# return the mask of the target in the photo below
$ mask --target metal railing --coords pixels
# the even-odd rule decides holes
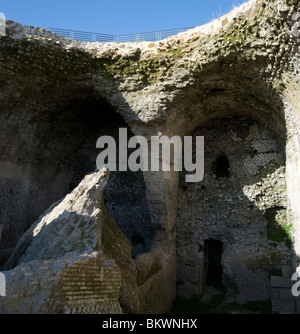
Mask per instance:
[[[71,30],[62,29],[56,28],[47,28],[46,30],[74,40],[77,40],[85,42],[110,42],[115,41],[115,35],[101,34],[86,32]]]
[[[71,39],[86,42],[126,42],[149,41],[158,41],[166,38],[175,35],[193,28],[191,27],[187,28],[183,28],[164,30],[148,32],[119,35],[103,34],[70,30],[55,28],[47,28],[46,30],[60,35]]]

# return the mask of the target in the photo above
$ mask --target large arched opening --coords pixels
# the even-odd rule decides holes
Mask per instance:
[[[235,62],[212,64],[197,77],[193,85],[183,90],[172,106],[165,130],[170,137],[174,135],[187,136],[205,136],[205,176],[203,182],[186,184],[185,179],[185,172],[180,173],[178,185],[178,213],[176,223],[177,284],[177,294],[189,298],[195,295],[201,298],[207,293],[207,240],[213,239],[222,242],[223,248],[221,257],[223,290],[214,293],[223,293],[228,300],[241,303],[271,299],[271,291],[270,276],[279,274],[288,279],[294,267],[297,256],[293,242],[292,223],[296,229],[295,222],[290,219],[291,208],[287,189],[292,183],[287,184],[286,169],[289,159],[286,155],[287,139],[289,131],[286,121],[287,106],[284,97],[256,74],[255,67],[251,68],[251,61],[236,63]],[[170,186],[169,196],[172,197],[177,188],[177,182],[171,183],[166,179]]]
[[[0,259],[3,264],[23,234],[36,219],[51,205],[60,200],[77,186],[86,175],[96,170],[96,159],[100,151],[96,146],[97,139],[102,136],[112,136],[119,143],[119,128],[127,128],[129,137],[133,135],[125,121],[110,104],[96,94],[93,90],[84,88],[80,93],[68,92],[68,98],[62,103],[60,108],[42,111],[37,108],[27,109],[27,113],[17,110],[9,115],[4,112],[0,115],[7,121],[2,133],[7,141],[13,139],[14,145],[7,145],[2,153],[1,170],[1,188],[6,190],[0,193],[2,236],[0,252]],[[151,226],[146,200],[146,186],[141,172],[129,172],[112,172],[104,196],[107,211],[114,219],[132,245],[134,256],[145,252],[150,249],[153,232]],[[6,118],[10,117],[10,123]]]

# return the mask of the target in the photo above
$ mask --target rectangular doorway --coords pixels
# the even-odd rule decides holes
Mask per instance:
[[[218,290],[222,290],[223,284],[223,279],[222,281],[223,273],[222,261],[223,249],[223,244],[220,240],[210,239],[205,241],[205,259],[206,285],[212,286]]]

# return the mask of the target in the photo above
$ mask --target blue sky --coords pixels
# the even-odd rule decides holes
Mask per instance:
[[[247,2],[243,0],[135,0],[116,0],[112,1],[90,0],[0,0],[0,11],[6,15],[6,18],[24,24],[44,28],[60,28],[111,34],[115,35],[120,34],[177,28],[192,27],[204,24],[223,13],[228,13],[235,5]]]

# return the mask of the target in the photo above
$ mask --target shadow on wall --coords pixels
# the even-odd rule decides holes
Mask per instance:
[[[129,170],[126,172],[111,172],[109,181],[104,192],[104,201],[108,212],[116,222],[131,244],[133,256],[145,253],[150,250],[152,240],[154,232],[151,226],[151,222],[146,200],[146,187],[142,172],[132,172]],[[70,188],[71,189],[81,181],[85,175],[94,171],[97,157],[101,150],[96,148],[96,143],[99,137],[104,136],[110,136],[114,138],[117,144],[117,155],[116,159],[118,168],[119,162],[119,128],[127,128],[129,140],[133,135],[128,126],[120,115],[107,104],[103,107],[97,100],[91,103],[81,103],[87,111],[91,114],[90,118],[92,126],[88,130],[88,134],[81,148],[78,150],[76,158],[72,166],[72,178]],[[105,113],[99,115],[99,110],[105,110]],[[128,157],[133,151],[128,149]],[[76,107],[81,109],[80,104],[76,103]]]
[[[287,214],[287,200],[285,170],[285,144],[280,142],[276,134],[263,125],[250,118],[240,117],[229,117],[208,122],[194,131],[193,136],[205,136],[205,179],[199,184],[185,184],[185,171],[180,174],[178,202],[179,201],[177,228],[178,285],[177,295],[189,298],[195,295],[209,302],[214,294],[224,294],[226,301],[243,303],[271,300],[271,276],[275,275],[290,279],[293,273],[293,261],[295,257],[292,246],[291,227]]]
[[[5,49],[8,67],[4,68],[3,75],[7,81],[13,82],[15,87],[19,87],[18,98],[12,103],[9,87],[5,87],[9,92],[3,91],[3,95],[8,97],[3,103],[0,115],[0,133],[3,139],[0,152],[0,224],[3,228],[0,252],[9,249],[9,254],[2,258],[2,263],[6,261],[9,255],[24,233],[51,204],[61,199],[72,190],[89,171],[94,170],[96,165],[94,158],[99,152],[95,152],[96,139],[101,135],[113,135],[119,126],[128,127],[117,113],[122,115],[127,122],[141,124],[139,116],[131,108],[119,90],[119,82],[107,70],[105,65],[111,65],[111,59],[102,59],[74,48],[67,49],[60,46],[43,43],[34,46],[30,55],[14,57],[18,41],[9,38],[11,42]],[[133,246],[134,255],[147,251],[151,246],[151,237],[154,232],[151,225],[154,209],[160,225],[164,214],[152,207],[150,220],[146,203],[145,184],[141,174],[117,173],[111,176],[112,183],[108,183],[105,198],[109,212],[124,231]],[[175,266],[174,253],[169,254],[169,248],[161,246],[171,258],[171,262],[165,257],[161,260],[164,264],[162,271],[160,266],[155,266],[156,283],[151,282],[143,285],[142,289],[148,312],[166,312],[170,307],[174,296],[176,275],[174,275]],[[143,267],[148,274],[142,276],[148,279],[153,273],[147,262]],[[130,62],[139,61],[139,54],[130,55]],[[160,207],[164,207],[163,199],[155,197],[156,204],[160,202]],[[118,113],[113,108],[110,104],[118,105]],[[147,189],[147,197],[155,196]],[[136,261],[144,262],[141,254]],[[141,84],[147,86],[151,84],[147,81]],[[62,58],[64,63],[63,71],[61,67]],[[163,258],[160,248],[159,259]],[[109,103],[104,101],[103,97],[107,97]],[[32,64],[40,64],[33,69]],[[162,231],[165,226],[158,226]],[[158,122],[154,122],[155,130]],[[33,45],[28,41],[28,47]]]
[[[18,175],[12,173],[1,179],[2,185],[6,190],[10,189],[10,195],[2,192],[0,196],[5,195],[1,207],[1,224],[3,228],[1,245],[0,258],[2,264],[7,260],[17,242],[25,231],[50,205],[60,199],[74,189],[86,175],[96,170],[96,158],[100,151],[96,146],[96,142],[99,137],[104,135],[113,136],[118,143],[118,132],[120,127],[129,128],[122,118],[107,102],[102,99],[94,97],[95,93],[90,91],[90,95],[83,99],[72,99],[63,109],[40,114],[31,111],[31,123],[36,122],[34,138],[26,144],[32,152],[26,158],[26,167],[22,168],[22,156],[18,168],[11,166],[12,171],[17,169]],[[149,251],[153,234],[146,202],[146,188],[142,173],[126,173],[114,172],[111,176],[105,192],[108,213],[113,217],[123,231],[133,247],[133,256]],[[8,166],[4,166],[7,171]]]

